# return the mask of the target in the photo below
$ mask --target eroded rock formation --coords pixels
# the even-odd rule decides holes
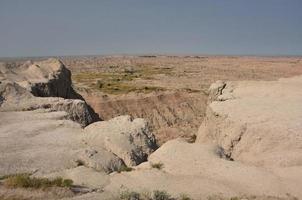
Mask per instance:
[[[54,59],[49,59],[45,61],[35,62],[27,62],[20,66],[0,65],[0,87],[1,105],[0,110],[5,111],[33,110],[41,108],[47,108],[51,110],[60,110],[65,111],[69,114],[68,117],[73,120],[79,122],[83,127],[99,119],[96,113],[87,105],[82,97],[74,91],[71,85],[71,75],[69,70],[65,67],[61,61]],[[52,98],[36,98],[38,97],[54,97]]]
[[[113,153],[119,157],[129,166],[134,166],[143,162],[147,160],[148,155],[149,155],[157,149],[156,141],[154,135],[150,131],[147,123],[143,118],[138,118],[133,120],[130,116],[121,116],[112,119],[108,121],[97,122],[92,124],[88,126],[84,129],[85,135],[84,140],[88,145],[105,148],[108,151]]]
[[[204,122],[200,128],[197,140],[202,143],[207,142],[213,142],[221,146],[225,151],[228,156],[236,160],[261,166],[300,166],[302,163],[302,152],[301,148],[302,140],[301,134],[302,124],[301,125],[302,116],[301,101],[302,103],[301,76],[288,79],[281,79],[278,81],[264,82],[258,81],[232,82],[228,82],[218,96],[212,96],[213,101],[208,107]]]
[[[54,74],[51,70],[63,71],[62,67],[48,68],[43,61],[41,67],[24,65],[20,68],[1,67],[0,90],[0,175],[19,173],[32,173],[32,176],[71,178],[76,185],[88,188],[88,194],[70,198],[79,199],[106,199],[126,189],[137,191],[167,190],[174,198],[183,192],[197,199],[205,199],[209,196],[218,194],[228,197],[242,195],[274,196],[286,199],[293,196],[301,198],[302,174],[301,130],[302,110],[300,109],[302,100],[302,77],[291,78],[268,82],[245,81],[241,82],[218,82],[210,88],[210,97],[205,119],[200,128],[196,142],[191,144],[179,139],[167,142],[157,150],[156,140],[144,119],[133,119],[129,116],[122,116],[106,121],[91,123],[93,119],[84,100],[78,99],[66,99],[54,96],[71,90],[66,86],[63,90],[51,88],[57,87],[55,78],[49,83],[39,83],[37,77]],[[27,72],[28,68],[36,73],[35,77]],[[53,97],[41,97],[43,93]],[[124,170],[128,172],[116,173]],[[50,75],[46,77],[59,77]]]
[[[48,60],[32,62],[33,61],[28,61],[20,66],[14,66],[3,64],[0,69],[2,73],[3,78],[15,82],[29,91],[35,96],[44,97],[61,97],[67,99],[78,99],[80,96],[75,92],[71,86],[71,73],[60,60],[54,59],[48,59]]]
[[[268,195],[286,198],[290,198],[289,194],[301,198],[302,175],[301,128],[302,112],[301,105],[302,91],[301,86],[302,76],[267,82],[263,81],[218,82],[211,86],[210,91],[209,104],[205,118],[200,128],[196,143],[189,144],[179,139],[167,142],[148,158],[148,162],[140,165],[133,172],[119,174],[113,177],[105,190],[114,191],[126,183],[129,189],[143,188],[166,190],[176,196],[181,192],[189,194],[196,199],[215,194],[222,194],[226,196],[235,196],[243,193],[249,195]],[[161,168],[159,171],[153,164],[160,164]]]
[[[156,149],[156,141],[143,119],[136,119],[132,121],[128,116],[120,117],[107,122],[99,122],[87,127],[85,130],[81,128],[86,126],[95,121],[94,114],[81,96],[75,93],[71,86],[69,70],[58,60],[50,59],[50,60],[32,63],[28,62],[21,66],[11,66],[1,65],[0,100],[1,150],[1,157],[0,174],[32,172],[41,174],[52,173],[82,165],[106,173],[117,171],[126,166],[136,165],[146,160],[148,155]],[[89,138],[94,137],[93,143]],[[110,134],[115,137],[109,138]]]
[[[147,94],[131,94],[115,97],[102,96],[95,93],[82,92],[81,93],[87,102],[92,106],[102,119],[107,120],[120,115],[129,115],[135,118],[143,118],[147,120],[160,144],[172,139],[180,137],[189,137],[196,133],[205,113],[207,95],[200,93],[192,93],[177,91],[179,92],[163,92]]]

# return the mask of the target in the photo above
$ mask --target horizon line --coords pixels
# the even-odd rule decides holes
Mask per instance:
[[[214,56],[229,57],[234,57],[232,56],[239,57],[302,57],[302,54],[298,55],[299,54],[219,54],[191,53],[115,53],[110,53],[106,54],[76,54],[56,55],[51,55],[31,56],[26,56],[28,55],[22,56],[0,56],[0,59],[16,59],[37,58],[41,58],[62,57],[104,57],[125,56],[147,56],[145,57],[152,56],[174,56],[178,57],[197,56],[206,56],[210,57]]]

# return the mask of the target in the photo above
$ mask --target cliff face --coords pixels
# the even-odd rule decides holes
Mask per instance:
[[[163,143],[169,140],[179,137],[188,137],[195,134],[203,118],[204,112],[205,114],[207,96],[201,93],[175,92],[165,92],[146,94],[121,95],[116,98],[98,95],[93,93],[80,92],[86,100],[94,109],[102,119],[107,120],[120,115],[130,115],[135,118],[137,117],[146,119],[149,124],[152,128],[154,133],[159,141]]]

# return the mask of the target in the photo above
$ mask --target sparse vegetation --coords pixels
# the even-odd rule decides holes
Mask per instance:
[[[14,197],[9,196],[7,197],[4,195],[0,195],[0,200],[28,200],[28,198],[24,198],[19,196],[16,197],[12,196]]]
[[[170,194],[169,194],[165,191],[156,190],[151,193],[152,192],[138,192],[126,190],[120,193],[120,197],[118,197],[122,200],[173,200],[171,199],[175,200],[177,199],[172,198]],[[179,200],[183,200],[183,199],[179,199]],[[184,199],[184,200],[188,200],[186,199]]]
[[[288,195],[285,197],[269,196],[270,195],[254,196],[256,195],[246,196],[247,195],[240,196],[226,197],[219,195],[212,195],[207,197],[208,200],[298,200],[298,198],[290,195]]]
[[[159,170],[163,168],[164,166],[164,164],[160,162],[156,163],[152,163],[151,166],[153,168],[159,169]]]
[[[116,172],[120,173],[124,171],[127,172],[129,172],[135,169],[132,168],[127,166],[123,166]]]
[[[188,196],[190,195],[184,194],[180,194],[179,199],[180,200],[193,200]]]
[[[146,79],[153,79],[154,76],[158,74],[167,74],[171,73],[171,68],[162,68],[140,67],[143,69],[137,70],[125,70],[122,72],[95,72],[97,73],[90,72],[86,72],[78,73],[72,76],[72,78],[75,82],[83,84],[87,86],[91,89],[101,91],[105,93],[112,94],[122,94],[131,92],[148,93],[154,91],[161,91],[166,89],[161,87],[149,86],[142,86],[144,85],[139,86],[130,82],[137,78]]]
[[[167,200],[171,199],[171,195],[170,195],[165,191],[164,191],[157,190],[153,192],[153,199],[156,200]]]
[[[4,180],[10,177],[19,176],[29,176],[32,174],[28,173],[18,173],[16,174],[12,174],[0,176],[0,181],[3,180]]]
[[[14,188],[19,188],[17,187],[24,188],[39,188],[58,187],[71,187],[73,183],[73,181],[69,179],[64,179],[60,177],[58,177],[54,179],[51,180],[46,178],[42,178],[30,177],[30,175],[28,174],[18,174],[16,175],[11,175],[6,177],[3,182],[4,186]]]
[[[121,192],[120,197],[121,200],[141,200],[141,194],[137,192],[131,191],[126,190],[126,191]]]

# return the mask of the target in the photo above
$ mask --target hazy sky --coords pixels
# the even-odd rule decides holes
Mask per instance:
[[[237,54],[302,55],[302,0],[18,0],[0,0],[0,57],[13,56],[73,55],[102,54],[134,54],[159,53],[182,54]]]

